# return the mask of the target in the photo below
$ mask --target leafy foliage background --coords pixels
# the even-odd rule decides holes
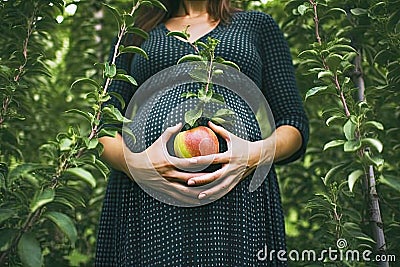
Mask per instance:
[[[87,113],[94,104],[88,95],[94,89],[86,84],[71,89],[71,83],[82,77],[102,80],[102,69],[94,63],[105,62],[113,39],[118,29],[114,17],[99,0],[70,1],[52,0],[15,0],[0,2],[0,106],[0,249],[0,263],[12,266],[93,266],[97,226],[107,180],[102,177],[105,171],[99,163],[86,165],[76,162],[96,178],[95,186],[89,176],[58,173],[66,152],[71,153],[71,140],[90,132],[90,126],[78,114],[65,112],[73,108]],[[396,254],[400,261],[400,127],[399,89],[400,75],[400,0],[369,0],[359,1],[317,0],[321,40],[326,44],[344,37],[361,57],[361,68],[365,86],[365,107],[359,108],[357,86],[350,86],[345,93],[351,111],[363,120],[362,128],[369,120],[383,125],[366,129],[364,134],[381,142],[384,151],[374,154],[385,162],[374,166],[388,254]],[[349,189],[349,173],[355,169],[346,169],[340,163],[361,161],[355,153],[344,152],[341,146],[323,150],[325,144],[331,141],[344,139],[343,127],[346,122],[340,102],[334,91],[319,91],[306,99],[305,106],[310,120],[311,134],[307,152],[303,160],[278,168],[286,221],[288,249],[304,250],[309,249],[321,250],[336,246],[337,238],[346,238],[349,248],[369,249],[374,247],[368,203],[368,189],[362,178],[356,179],[353,190]],[[300,91],[305,98],[311,88],[329,83],[310,72],[311,67],[304,62],[313,59],[311,53],[298,56],[305,50],[317,50],[314,15],[310,1],[235,1],[242,9],[256,9],[271,14],[284,32],[292,52]],[[337,262],[312,263],[306,262],[292,262],[289,266],[374,266],[373,263]],[[132,1],[126,0],[103,1],[121,10],[129,10]],[[54,191],[48,190],[54,183],[55,176],[60,181]],[[356,81],[359,74],[342,74]],[[17,244],[11,243],[19,234],[22,241]]]

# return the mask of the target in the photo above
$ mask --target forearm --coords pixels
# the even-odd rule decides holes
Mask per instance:
[[[273,161],[274,162],[278,162],[288,158],[301,148],[302,142],[302,138],[301,134],[298,129],[292,126],[288,125],[284,125],[277,128],[274,135],[263,140],[255,142],[255,148],[251,152],[249,165],[254,167],[259,164]],[[275,150],[275,154],[270,153]]]
[[[105,160],[111,167],[117,170],[122,171],[126,173],[128,172],[128,169],[124,155],[123,140],[120,134],[116,134],[118,135],[115,137],[102,137],[98,140],[103,144],[104,150],[101,156],[101,158]]]
[[[276,133],[275,140],[276,145],[274,158],[274,162],[278,162],[282,160],[287,159],[300,149],[302,144],[302,137],[300,131],[296,128],[292,126],[288,125],[284,125],[277,128],[275,132]]]

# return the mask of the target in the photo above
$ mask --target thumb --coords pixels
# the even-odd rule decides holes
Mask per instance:
[[[165,130],[161,137],[162,137],[163,140],[168,141],[171,137],[173,135],[179,131],[181,129],[182,123],[178,123],[177,125],[169,127]]]
[[[209,121],[208,124],[211,129],[216,133],[218,134],[223,138],[228,141],[230,140],[229,132],[224,128],[213,123],[214,122]]]

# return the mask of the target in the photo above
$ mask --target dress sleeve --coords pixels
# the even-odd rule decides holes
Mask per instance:
[[[277,163],[282,164],[291,162],[302,156],[305,152],[309,136],[309,126],[308,121],[298,89],[296,85],[293,63],[288,45],[281,31],[275,21],[268,15],[264,14],[260,43],[262,49],[263,73],[263,86],[262,90],[269,104],[275,119],[276,128],[286,124],[295,127],[300,131],[302,138],[302,147],[290,157]]]
[[[114,92],[119,94],[123,99],[125,103],[125,108],[122,108],[120,101],[113,95],[105,104],[105,106],[112,105],[120,111],[122,115],[124,115],[127,107],[136,89],[136,86],[134,86],[130,83],[120,80],[113,80],[108,88],[108,92]],[[129,53],[125,53],[120,55],[116,58],[116,68],[126,71],[126,73],[131,74],[130,68],[131,64],[132,57]],[[113,55],[115,46],[116,38],[112,44],[107,62],[111,62]],[[113,125],[120,128],[123,125]]]

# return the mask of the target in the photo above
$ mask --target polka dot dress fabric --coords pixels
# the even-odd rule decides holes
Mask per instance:
[[[277,251],[286,249],[283,214],[276,175],[273,166],[263,184],[251,194],[248,190],[251,175],[241,182],[229,193],[215,202],[202,206],[186,208],[166,204],[151,197],[123,173],[113,170],[109,180],[100,221],[96,253],[96,266],[282,266],[287,266],[286,262],[280,261],[275,257],[265,259],[258,257],[259,250]],[[235,62],[240,66],[242,72],[252,79],[262,92],[269,104],[275,119],[276,127],[283,125],[291,125],[299,129],[303,138],[303,144],[300,150],[282,163],[290,162],[300,157],[304,152],[308,137],[308,124],[295,83],[292,63],[288,47],[279,28],[270,16],[262,12],[235,12],[229,24],[221,24],[200,39],[205,42],[208,35],[221,41],[216,50],[216,55]],[[194,51],[190,45],[175,38],[166,36],[168,31],[163,23],[150,32],[150,37],[141,46],[150,55],[148,60],[136,56],[131,60],[125,53],[117,59],[118,67],[130,72],[140,85],[153,75],[166,68],[175,65],[179,58]],[[189,85],[179,87],[158,97],[142,124],[138,123],[132,125],[132,131],[145,131],[144,140],[130,146],[133,151],[140,151],[151,145],[161,134],[165,128],[182,121],[181,110],[187,108],[180,95],[184,91],[197,89]],[[242,122],[241,127],[235,127],[235,134],[251,141],[260,140],[260,128],[246,103],[236,95],[221,88],[217,88],[224,96],[228,106],[236,112],[238,119]],[[110,90],[119,93],[128,104],[137,88],[122,81],[113,81]],[[123,111],[118,101],[113,98],[109,102]]]

